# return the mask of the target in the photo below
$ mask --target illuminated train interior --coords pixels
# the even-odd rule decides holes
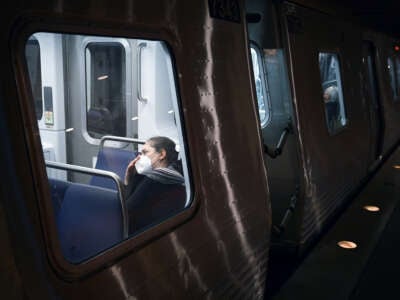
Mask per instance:
[[[84,1],[73,3],[55,0],[11,3],[1,11],[2,67],[0,90],[0,135],[2,140],[0,165],[3,170],[0,209],[0,294],[2,299],[372,299],[396,295],[400,218],[400,34],[396,29],[395,5],[337,1],[328,4],[323,1],[217,0],[182,1],[152,0]]]

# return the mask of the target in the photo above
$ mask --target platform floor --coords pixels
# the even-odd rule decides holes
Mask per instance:
[[[310,253],[289,278],[271,298],[275,300],[280,299],[332,299],[336,300],[345,299],[359,300],[364,299],[400,299],[400,284],[398,279],[400,274],[400,146],[378,170],[337,221],[316,245]],[[338,246],[339,241],[351,241],[358,245],[355,249],[343,249]],[[367,205],[379,207],[379,211],[373,212],[363,209]]]

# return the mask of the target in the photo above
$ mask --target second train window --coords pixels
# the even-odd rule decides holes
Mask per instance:
[[[334,134],[348,123],[347,122],[343,96],[342,83],[340,73],[340,65],[338,56],[336,53],[322,52],[319,55],[319,65],[322,90],[322,96],[325,107],[325,114],[327,127],[330,134]]]

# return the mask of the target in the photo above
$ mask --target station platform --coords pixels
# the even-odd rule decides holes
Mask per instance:
[[[398,279],[400,272],[400,147],[399,146],[379,168],[335,223],[313,248],[289,278],[270,299],[276,300],[287,299],[316,299],[333,300],[350,299],[354,300],[369,299],[400,299],[400,290],[398,286]],[[346,241],[344,245],[351,248],[342,248],[337,245],[342,241]]]

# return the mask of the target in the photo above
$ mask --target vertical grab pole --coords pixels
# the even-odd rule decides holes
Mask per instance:
[[[137,60],[137,71],[138,69],[137,76],[138,85],[137,88],[137,95],[138,101],[143,102],[141,103],[146,103],[148,100],[142,96],[142,84],[141,77],[142,63],[141,56],[143,48],[144,48],[148,45],[144,42],[143,42],[138,45]]]

